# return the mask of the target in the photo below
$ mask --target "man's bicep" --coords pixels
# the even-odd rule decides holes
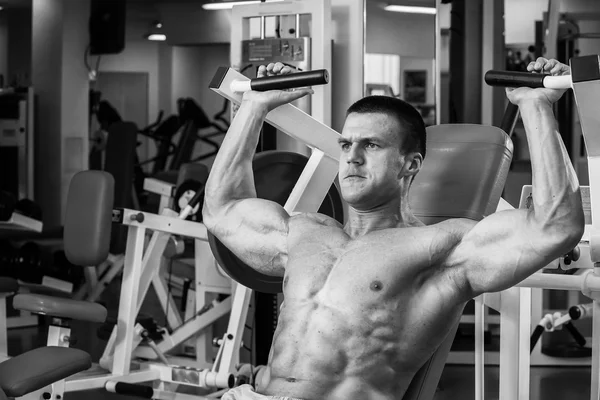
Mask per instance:
[[[516,209],[494,213],[475,224],[467,225],[459,235],[463,235],[448,254],[447,265],[454,273],[458,280],[458,285],[470,296],[476,296],[485,292],[494,292],[504,290],[517,284],[552,261],[556,256],[551,243],[543,238],[531,223],[527,210]]]
[[[268,200],[253,198],[236,201],[229,206],[213,228],[213,234],[240,259],[251,267],[265,274],[277,276],[283,276],[285,266],[287,262],[288,250],[287,242],[289,223],[289,216],[283,207],[276,203]]]

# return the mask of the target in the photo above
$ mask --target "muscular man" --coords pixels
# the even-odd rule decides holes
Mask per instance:
[[[551,107],[563,94],[562,90],[518,88],[506,90],[510,101],[519,106],[529,143],[533,173],[533,208],[498,212],[478,222],[457,218],[426,227],[411,213],[407,192],[425,157],[425,128],[418,111],[399,99],[367,96],[350,107],[340,139],[339,178],[342,196],[350,208],[345,226],[322,214],[289,215],[279,204],[256,198],[251,163],[265,115],[273,108],[308,94],[310,90],[258,92],[247,92],[214,163],[207,185],[203,216],[207,228],[248,265],[264,273],[284,277],[284,299],[260,395],[244,386],[229,392],[222,399],[293,398],[311,400],[401,400],[415,373],[431,356],[460,317],[465,303],[479,294],[508,289],[575,247],[583,234],[584,220],[578,182],[559,134]],[[568,66],[541,58],[527,66],[530,72],[544,71],[556,75],[569,73]],[[259,68],[259,76],[290,72],[280,64]]]

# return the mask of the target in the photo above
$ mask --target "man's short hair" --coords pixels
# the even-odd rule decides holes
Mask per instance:
[[[418,110],[410,104],[400,99],[387,96],[374,95],[365,97],[357,101],[348,108],[346,115],[347,116],[353,113],[361,114],[374,113],[379,113],[393,117],[397,120],[400,130],[398,133],[399,137],[405,136],[399,148],[404,152],[419,152],[425,159],[426,151],[426,131],[424,122],[422,117]]]

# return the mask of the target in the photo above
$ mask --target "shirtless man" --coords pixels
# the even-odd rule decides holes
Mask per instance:
[[[425,128],[418,112],[399,99],[364,98],[350,108],[340,139],[339,177],[342,196],[350,207],[346,226],[320,214],[288,215],[280,205],[256,197],[251,164],[264,117],[271,109],[310,93],[308,89],[292,91],[247,92],[217,156],[206,186],[203,219],[208,229],[249,266],[264,273],[284,277],[284,298],[265,376],[258,394],[245,385],[231,390],[222,399],[293,398],[311,400],[384,400],[401,399],[416,372],[431,356],[460,317],[466,302],[480,294],[508,289],[575,247],[583,234],[584,220],[578,181],[559,135],[551,107],[562,95],[564,90],[518,88],[506,90],[510,101],[519,106],[529,142],[533,172],[533,208],[498,212],[478,222],[457,218],[426,227],[412,213],[407,200],[410,183],[420,169],[425,155]],[[541,58],[527,66],[529,71],[569,74],[568,66]],[[258,76],[290,73],[281,63],[259,68]]]

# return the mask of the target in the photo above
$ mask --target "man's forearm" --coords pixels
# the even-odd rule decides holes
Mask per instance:
[[[580,197],[578,180],[559,132],[554,116],[551,103],[543,101],[537,100],[533,101],[526,101],[519,106],[527,135],[532,166],[533,204],[533,211],[534,219],[542,229],[548,228],[552,233],[563,223],[573,222],[577,225],[583,217]]]
[[[252,161],[258,141],[262,124],[266,115],[264,108],[252,103],[242,103],[226,134],[212,167],[205,191],[205,204],[209,213],[214,212],[220,207],[233,200],[256,197],[252,168]]]

